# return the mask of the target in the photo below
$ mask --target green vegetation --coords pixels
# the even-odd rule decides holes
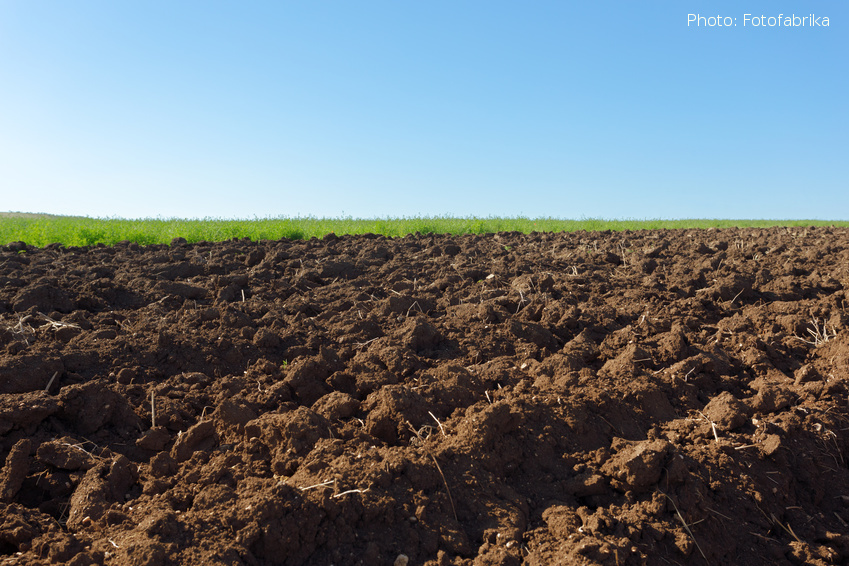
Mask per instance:
[[[136,220],[42,215],[0,214],[0,243],[19,241],[38,246],[59,243],[69,246],[83,246],[101,243],[109,245],[127,240],[141,244],[170,243],[173,238],[182,237],[189,242],[216,241],[248,237],[253,240],[304,239],[323,236],[332,232],[338,235],[372,233],[395,237],[418,233],[476,234],[508,231],[539,232],[663,229],[790,226],[849,226],[847,221],[786,220],[780,221],[756,220],[611,220],[593,219],[569,220],[550,218],[407,217],[403,218],[368,219],[340,218],[269,218],[249,220],[198,219],[148,219]]]

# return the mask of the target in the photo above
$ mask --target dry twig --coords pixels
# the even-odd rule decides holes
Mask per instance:
[[[444,474],[438,462],[431,452],[425,448],[425,452],[430,456],[436,467],[441,477],[446,488],[446,490],[455,520],[459,521],[451,492]],[[411,423],[407,422],[408,427],[417,437],[424,446],[424,439],[417,430],[413,427]]]
[[[716,443],[719,443],[719,439],[716,427],[714,422],[709,419],[705,414],[700,411],[698,411],[701,416],[710,423]]]
[[[430,411],[428,411],[428,414],[436,421],[437,425],[438,425],[443,437],[447,436],[441,423],[434,414]]]
[[[332,496],[334,498],[338,498],[343,496],[346,495],[354,493],[363,493],[368,490],[355,489],[351,489],[343,492],[341,492]]]
[[[45,392],[49,392],[50,389],[54,381],[60,372],[56,371],[51,378],[47,384],[44,390]]]
[[[708,562],[706,557],[699,544],[692,532],[689,526],[683,517],[680,511],[672,498],[662,491],[658,490],[662,495],[668,499],[673,506],[680,521],[685,529],[692,539],[704,560]]]
[[[57,321],[46,315],[38,311],[38,315],[47,323],[43,326],[50,326],[53,328],[58,328],[67,327],[79,329],[80,327],[79,325],[71,323],[66,323],[59,321]]]
[[[805,343],[816,347],[825,342],[837,336],[837,332],[833,325],[832,325],[830,333],[824,321],[821,329],[818,320],[812,317],[811,322],[813,329],[809,328],[805,330],[811,335],[812,340],[806,339],[794,334],[795,338]]]
[[[331,484],[335,483],[336,479],[330,479],[323,482],[309,486],[305,487],[302,487],[298,488],[302,491],[305,491],[316,488],[330,485]]]
[[[776,524],[786,531],[789,534],[798,542],[802,543],[803,542],[795,533],[790,526],[789,523],[785,526],[784,524],[779,521],[775,515],[771,513],[771,518],[775,524]]]

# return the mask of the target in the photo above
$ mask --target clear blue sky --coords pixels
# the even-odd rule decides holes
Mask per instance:
[[[198,217],[475,215],[628,218],[774,218],[849,219],[849,3],[842,1],[638,1],[362,0],[350,1],[0,0],[0,210],[120,217]],[[829,27],[754,26],[745,16],[811,15],[829,18]],[[732,18],[737,26],[688,26],[688,13]]]

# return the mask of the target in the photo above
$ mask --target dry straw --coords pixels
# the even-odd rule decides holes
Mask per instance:
[[[425,451],[434,463],[444,483],[455,520],[459,521],[456,510],[453,498],[445,476],[438,462],[431,452],[425,448]],[[418,431],[413,427],[411,423],[407,422],[407,426],[416,436],[419,440],[422,446],[424,446],[424,439]]]

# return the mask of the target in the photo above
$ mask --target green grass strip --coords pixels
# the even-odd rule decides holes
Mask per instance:
[[[409,217],[376,219],[287,217],[246,220],[204,219],[141,219],[99,218],[41,215],[0,214],[0,245],[17,240],[40,247],[59,242],[66,246],[111,245],[121,241],[130,241],[144,245],[170,242],[180,236],[189,242],[208,241],[215,242],[247,237],[252,240],[307,239],[328,234],[345,235],[372,233],[392,237],[401,237],[411,234],[475,234],[514,231],[521,232],[622,231],[627,230],[750,227],[762,228],[771,227],[828,226],[849,227],[848,221],[782,220],[730,220],[708,219],[670,220],[614,220],[592,219],[570,220],[553,218],[499,217]]]

